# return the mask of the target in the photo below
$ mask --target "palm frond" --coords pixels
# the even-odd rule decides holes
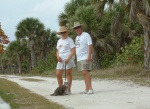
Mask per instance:
[[[59,24],[61,26],[62,26],[66,25],[69,21],[68,22],[68,17],[65,13],[61,13],[58,18]]]
[[[113,36],[116,36],[117,34],[121,29],[121,17],[120,12],[118,12],[115,17],[113,23],[112,21],[111,29]]]
[[[131,6],[129,16],[130,20],[134,22],[137,18],[136,16],[137,12],[137,4],[136,0],[132,0],[131,2]]]
[[[97,47],[101,48],[105,53],[109,53],[113,52],[113,47],[108,43],[107,43],[106,39],[97,39],[96,41],[96,45],[95,43],[96,47]]]
[[[150,5],[150,0],[148,0],[148,4]]]
[[[143,0],[143,7],[146,12],[146,15],[150,16],[150,2],[149,4],[150,0]]]
[[[138,13],[137,16],[139,21],[142,25],[144,28],[148,28],[149,31],[150,27],[150,18],[147,16],[141,13]]]

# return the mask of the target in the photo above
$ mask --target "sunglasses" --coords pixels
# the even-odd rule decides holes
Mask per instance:
[[[60,32],[60,34],[65,34],[67,32]]]
[[[74,30],[78,29],[82,26],[77,26],[79,27],[75,27]]]

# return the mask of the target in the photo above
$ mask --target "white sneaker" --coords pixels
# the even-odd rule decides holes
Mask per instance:
[[[87,94],[89,95],[94,93],[94,91],[93,90],[89,90]]]
[[[66,93],[66,95],[70,95],[71,93],[71,91],[67,90]]]
[[[87,94],[88,92],[88,90],[86,90],[82,92],[79,93],[82,94]]]

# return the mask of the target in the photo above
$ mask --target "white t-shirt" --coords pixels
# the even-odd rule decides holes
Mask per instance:
[[[83,33],[79,36],[77,36],[75,40],[76,50],[77,61],[84,60],[86,60],[88,57],[89,49],[89,45],[92,45],[92,41],[91,37],[88,33],[84,32],[81,32]]]
[[[68,37],[65,39],[60,38],[57,43],[57,47],[56,47],[59,53],[59,55],[64,62],[65,58],[66,60],[67,58],[70,54],[71,53],[71,49],[75,47],[75,45],[72,39],[73,38]]]

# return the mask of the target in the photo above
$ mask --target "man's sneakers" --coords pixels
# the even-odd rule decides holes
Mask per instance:
[[[90,95],[90,94],[94,94],[94,91],[93,90],[89,90],[87,94]]]
[[[81,94],[86,94],[91,95],[89,94],[94,94],[94,90],[86,90],[80,93]],[[71,93],[71,91],[67,90],[66,93],[66,95],[70,95]]]
[[[92,90],[84,90],[86,91],[79,93],[82,94],[88,94],[89,95],[94,93],[94,91]]]
[[[88,92],[88,90],[86,90],[82,92],[79,93],[82,94],[87,94]]]

